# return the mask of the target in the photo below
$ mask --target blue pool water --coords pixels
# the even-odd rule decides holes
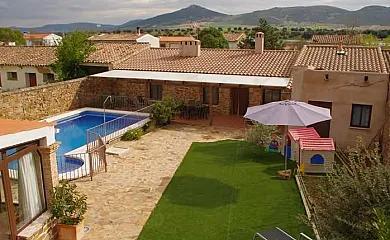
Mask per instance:
[[[57,156],[62,156],[69,152],[82,146],[86,145],[86,130],[90,129],[103,123],[104,119],[103,113],[99,112],[86,111],[79,114],[68,117],[57,121],[55,128],[60,131],[56,134],[56,140],[62,142],[57,152]],[[58,169],[60,173],[71,171],[79,167],[84,163],[77,159],[61,158],[57,159]],[[120,121],[120,125],[115,129],[111,129],[107,128],[106,131],[107,135],[120,129],[128,126],[142,120],[147,117],[133,116],[127,116]],[[121,114],[106,113],[106,122],[116,119],[125,115]],[[103,136],[104,134],[100,132],[100,135]]]

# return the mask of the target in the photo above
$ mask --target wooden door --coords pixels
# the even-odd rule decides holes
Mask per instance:
[[[37,81],[36,74],[34,73],[30,73],[28,74],[29,76],[29,86],[32,87],[37,86]]]
[[[249,88],[232,88],[231,91],[231,114],[238,115],[244,115],[246,112],[249,105]]]
[[[311,125],[311,127],[314,127],[318,133],[322,138],[328,138],[330,134],[330,128],[331,120],[327,120],[329,121],[326,121],[318,123]],[[313,101],[308,101],[309,104],[316,106],[330,109],[331,112],[332,110],[332,102]]]

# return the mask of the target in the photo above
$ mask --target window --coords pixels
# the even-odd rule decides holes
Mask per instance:
[[[352,106],[351,121],[350,126],[353,127],[368,128],[370,127],[370,123],[372,110],[372,105],[367,105],[353,104]]]
[[[310,160],[310,164],[324,164],[324,158],[319,154],[317,154],[313,156]]]
[[[212,99],[213,103],[211,104],[215,105],[218,105],[219,103],[219,88],[217,88],[213,87],[213,101]],[[204,87],[203,90],[203,103],[205,104],[209,104],[209,87]]]
[[[364,81],[368,81],[368,76],[364,76]]]
[[[43,73],[43,82],[47,83],[54,82],[55,78],[54,74],[50,73]]]
[[[46,200],[45,196],[41,160],[40,156],[37,151],[37,145],[33,145],[18,147],[1,151],[0,172],[0,239],[14,239],[17,233],[23,229],[46,210]]]
[[[7,79],[11,81],[17,81],[18,80],[17,77],[17,72],[7,72]]]
[[[150,87],[150,98],[154,100],[162,100],[162,97],[163,85],[151,84]]]
[[[279,89],[264,89],[263,94],[263,104],[269,103],[272,102],[280,101],[281,99],[281,90]]]

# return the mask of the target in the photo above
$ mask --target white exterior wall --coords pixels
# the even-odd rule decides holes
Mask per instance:
[[[37,81],[37,85],[40,85],[47,84],[43,82],[43,73],[40,73],[36,67],[32,67],[28,66],[24,67],[14,66],[0,66],[0,71],[2,90],[5,91],[29,87],[29,79],[25,77],[27,73],[35,73],[36,75]],[[17,72],[17,77],[18,77],[17,81],[9,80],[8,81],[7,72]],[[54,73],[51,70],[50,73]]]
[[[159,38],[153,36],[149,34],[146,34],[142,36],[136,40],[138,44],[139,43],[149,43],[152,48],[159,48],[160,46],[160,42]]]
[[[44,45],[49,46],[56,46],[62,41],[62,37],[55,34],[51,34],[47,36],[43,39],[44,41]]]
[[[238,49],[239,48],[238,45],[238,41],[236,42],[228,42],[229,44],[229,49]]]
[[[33,46],[33,44],[31,40],[25,40],[26,47],[27,46]]]

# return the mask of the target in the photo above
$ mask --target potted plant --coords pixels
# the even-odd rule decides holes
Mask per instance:
[[[78,240],[82,238],[84,234],[84,216],[86,212],[87,208],[87,196],[81,193],[76,190],[76,185],[63,180],[58,186],[54,188],[51,213],[53,217],[58,220],[58,240]]]

